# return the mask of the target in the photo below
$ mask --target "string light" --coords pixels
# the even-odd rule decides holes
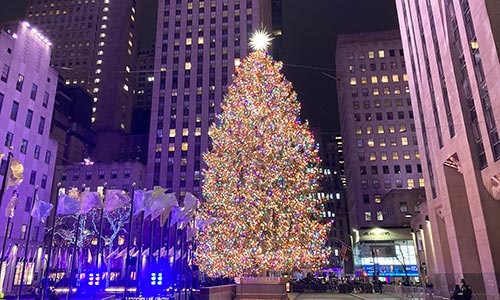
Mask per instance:
[[[318,148],[306,122],[300,123],[300,105],[290,83],[281,74],[282,63],[273,61],[271,57],[263,51],[257,51],[250,54],[237,68],[235,77],[222,104],[222,114],[217,115],[218,122],[209,129],[214,148],[203,156],[208,168],[204,172],[203,196],[205,200],[201,203],[197,218],[201,220],[216,218],[216,222],[200,230],[197,237],[196,262],[207,275],[224,277],[258,275],[266,271],[277,271],[290,272],[300,270],[317,270],[327,262],[329,250],[325,245],[326,237],[325,227],[317,221],[319,217],[321,202],[314,196],[317,190],[319,171]]]

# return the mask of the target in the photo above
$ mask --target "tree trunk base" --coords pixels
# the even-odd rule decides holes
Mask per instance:
[[[288,300],[288,295],[286,291],[286,284],[288,281],[288,279],[279,277],[235,277],[236,287],[236,300]]]

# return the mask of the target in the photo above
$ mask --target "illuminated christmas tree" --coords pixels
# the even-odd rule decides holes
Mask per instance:
[[[317,146],[306,122],[301,124],[299,116],[301,108],[291,83],[286,80],[281,72],[282,63],[276,62],[259,46],[254,46],[254,51],[237,67],[236,74],[222,104],[222,113],[217,116],[218,122],[211,127],[209,133],[214,146],[204,157],[207,167],[204,173],[203,199],[196,217],[202,223],[214,223],[200,228],[197,238],[196,262],[207,275],[224,277],[262,275],[267,271],[289,272],[301,270],[316,270],[326,263],[329,250],[325,247],[326,235],[324,226],[318,222],[320,203],[316,198],[319,159]],[[253,42],[269,43],[265,35],[253,36]]]

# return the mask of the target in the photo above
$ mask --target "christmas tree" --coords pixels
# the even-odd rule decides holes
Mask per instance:
[[[212,277],[224,277],[261,275],[267,271],[289,272],[301,270],[316,270],[327,262],[328,250],[325,245],[326,235],[324,226],[318,222],[320,203],[316,198],[319,159],[317,146],[307,124],[299,122],[300,107],[291,83],[286,80],[281,72],[282,63],[276,62],[262,49],[258,48],[247,57],[239,66],[222,104],[222,113],[217,116],[218,123],[211,126],[209,133],[213,143],[212,149],[203,156],[208,168],[204,172],[203,199],[196,217],[201,221],[216,219],[214,223],[201,228],[197,236],[196,261],[201,271]],[[254,37],[254,42],[260,38]]]

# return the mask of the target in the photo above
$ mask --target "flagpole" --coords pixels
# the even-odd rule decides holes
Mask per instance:
[[[135,191],[135,187],[136,183],[134,182],[133,181],[131,190],[132,194],[131,204],[129,217],[128,232],[127,250],[125,264],[125,282],[124,297],[125,299],[127,295],[127,291],[129,280],[130,275],[129,274],[129,269],[130,247],[132,236],[132,225],[134,206]]]
[[[75,257],[77,253],[77,249],[78,237],[80,233],[80,227],[81,215],[79,211],[78,213],[77,223],[76,226],[77,226],[75,236],[75,242],[73,248],[73,254],[71,258],[71,268],[70,273],[69,288],[68,292],[66,296],[66,300],[69,300],[72,292],[72,283],[74,275],[74,269]]]
[[[151,220],[150,229],[150,245],[149,258],[148,263],[150,268],[152,264],[153,252],[153,247],[154,243],[153,240],[153,236],[154,226],[155,220]]]
[[[50,262],[52,254],[53,238],[54,240],[55,230],[55,224],[57,215],[58,203],[59,205],[58,197],[61,185],[60,181],[59,183],[58,181],[57,187],[57,191],[55,203],[54,208],[54,213],[52,221],[52,230],[50,239],[50,243],[47,250],[48,255],[46,264],[45,269],[42,273],[42,280],[44,280],[42,288],[42,292],[41,299],[44,299],[47,288],[48,280],[49,282],[50,268]]]
[[[9,151],[6,163],[5,173],[2,180],[2,183],[0,191],[0,208],[1,206],[3,201],[3,197],[6,189],[7,178],[9,173],[10,163],[13,156],[13,155],[12,151],[13,147],[9,147]]]
[[[137,295],[140,286],[140,282],[142,270],[141,271],[142,265],[142,241],[144,222],[144,210],[142,210],[141,213],[140,217],[141,219],[139,239],[138,245],[139,249],[138,255],[136,263],[136,291],[135,295]]]
[[[107,184],[106,182],[102,185],[104,186],[103,191],[103,207],[100,214],[100,222],[98,236],[97,248],[96,257],[96,270],[99,270],[99,264],[102,256],[102,260],[106,259],[101,255],[101,248],[102,230],[103,224],[106,195],[106,188]]]
[[[0,259],[0,276],[2,273],[3,263],[4,259],[3,258],[5,254],[5,249],[6,247],[8,234],[10,221],[11,219],[9,216],[7,219],[4,236],[2,248]],[[4,272],[3,277],[4,278],[1,286],[0,287],[0,291],[3,291],[3,286],[5,281],[5,277],[7,272]],[[13,192],[13,198],[17,193],[17,191],[16,188]]]
[[[37,185],[34,190],[33,199],[30,211],[30,216],[27,234],[26,240],[25,251],[24,255],[25,259],[23,260],[22,267],[21,279],[18,297],[18,300],[22,299],[22,291],[24,283],[24,279],[26,266],[26,261],[28,258],[27,256],[30,238],[31,230],[33,219],[31,212],[33,210],[34,202],[35,204],[38,189]]]

